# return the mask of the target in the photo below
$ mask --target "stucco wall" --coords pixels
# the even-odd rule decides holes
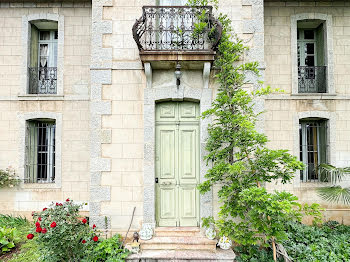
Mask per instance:
[[[35,116],[39,116],[48,112],[60,116],[61,121],[61,137],[56,137],[56,141],[61,139],[61,155],[56,157],[61,158],[61,174],[57,174],[61,179],[62,183],[54,188],[48,188],[44,185],[36,189],[28,189],[26,185],[17,189],[0,189],[0,209],[2,213],[19,213],[30,216],[31,212],[35,210],[40,210],[52,201],[63,201],[68,197],[74,200],[84,202],[89,201],[89,118],[90,58],[91,4],[87,3],[32,3],[18,3],[10,4],[2,1],[0,8],[0,154],[0,168],[4,169],[8,166],[12,166],[21,178],[24,164],[23,157],[23,152],[20,145],[24,139],[23,127],[21,122],[26,114],[31,113]],[[23,96],[18,96],[23,88],[21,78],[24,56],[22,32],[22,20],[25,15],[48,14],[57,14],[64,17],[64,59],[63,70],[64,96],[51,96],[46,98]],[[89,210],[85,205],[84,210]]]
[[[349,100],[349,77],[350,45],[349,39],[350,35],[350,3],[340,1],[336,2],[298,2],[265,2],[265,57],[266,67],[265,76],[266,84],[274,88],[282,88],[286,93],[271,95],[265,102],[265,132],[270,140],[269,145],[273,148],[281,148],[290,150],[294,155],[299,156],[298,116],[303,115],[328,118],[330,131],[329,135],[333,141],[329,145],[329,155],[330,163],[337,166],[348,166],[350,162],[349,117],[350,113]],[[292,69],[293,63],[291,45],[293,40],[291,36],[292,17],[301,14],[310,14],[311,19],[315,13],[331,17],[332,30],[329,36],[333,42],[333,47],[329,50],[333,55],[334,71],[333,75],[335,94],[313,95],[292,95]],[[319,202],[326,208],[326,219],[334,219],[350,223],[350,210],[346,206],[330,204],[321,200],[318,196],[315,189],[322,185],[318,183],[301,183],[298,174],[291,185],[270,185],[271,189],[289,190],[296,194],[302,202],[312,203]],[[343,185],[348,185],[350,181],[344,181]]]

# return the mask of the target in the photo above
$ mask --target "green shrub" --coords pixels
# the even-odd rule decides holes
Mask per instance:
[[[97,245],[99,241],[99,233],[95,230],[95,226],[92,228],[89,227],[88,222],[86,218],[80,219],[79,210],[82,205],[75,204],[68,199],[63,203],[52,203],[49,208],[44,208],[41,212],[33,214],[35,224],[27,238],[32,239],[38,244],[38,248],[40,255],[40,259],[47,262],[68,261],[81,261],[85,257],[84,253],[87,253]]]
[[[7,252],[8,252],[13,248],[15,247],[15,243],[18,239],[16,237],[15,233],[16,229],[15,228],[11,228],[1,227],[0,230],[0,254]]]
[[[15,171],[11,168],[10,167],[4,170],[0,169],[0,188],[9,187],[13,187],[19,184],[20,181],[16,175]]]
[[[117,234],[111,238],[103,240],[92,250],[91,259],[90,257],[88,261],[100,262],[118,262],[125,261],[125,259],[129,254],[130,252],[122,247],[122,239],[121,235]]]
[[[272,257],[272,252],[271,250],[266,248],[262,248],[256,245],[252,245],[250,246],[238,246],[234,248],[234,251],[239,255],[235,258],[237,262],[272,262],[274,261]]]
[[[298,223],[289,223],[287,232],[288,238],[283,244],[287,251],[289,256],[295,261],[322,261],[326,262],[331,261],[333,262],[350,261],[350,226],[340,225],[335,221],[325,223],[322,227],[309,226]]]

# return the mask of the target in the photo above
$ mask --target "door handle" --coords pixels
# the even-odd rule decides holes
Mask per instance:
[[[166,186],[167,185],[171,185],[173,183],[171,182],[162,182],[161,184]]]

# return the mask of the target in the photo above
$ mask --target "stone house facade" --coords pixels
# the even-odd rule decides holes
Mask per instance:
[[[159,25],[170,28],[172,22],[162,21],[158,8],[149,6],[169,5],[184,6],[184,1],[149,0],[29,1],[0,2],[0,169],[11,165],[23,181],[19,187],[0,190],[0,212],[30,216],[31,212],[67,198],[88,203],[83,209],[93,222],[104,228],[106,220],[111,232],[123,232],[127,230],[135,206],[132,230],[139,230],[142,224],[156,226],[199,226],[201,217],[218,213],[219,205],[214,192],[200,197],[194,186],[204,179],[207,168],[203,160],[207,120],[198,120],[199,113],[209,108],[215,94],[212,64],[215,53],[210,46],[196,46],[191,52],[192,44],[173,44],[174,35],[159,35]],[[346,1],[306,1],[220,0],[219,10],[226,13],[232,20],[234,30],[250,48],[245,55],[246,60],[259,61],[262,79],[251,79],[254,86],[260,80],[273,87],[284,89],[284,93],[271,95],[256,103],[258,110],[267,110],[257,127],[267,134],[271,148],[288,149],[308,166],[308,170],[297,175],[291,185],[268,185],[269,189],[289,190],[298,196],[302,202],[320,202],[326,209],[326,218],[350,223],[349,207],[322,202],[316,194],[316,188],[327,184],[315,169],[317,163],[327,162],[339,166],[348,166],[350,157],[350,115],[348,70],[350,70],[350,4]],[[145,30],[146,17],[151,11],[156,15],[148,40],[138,30]],[[180,18],[173,18],[172,23],[181,23]],[[174,71],[181,72],[181,77],[177,79]],[[187,11],[183,6],[175,9]]]

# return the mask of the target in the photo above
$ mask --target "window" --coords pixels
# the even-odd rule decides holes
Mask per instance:
[[[51,183],[55,182],[55,138],[56,124],[54,120],[38,119],[36,120],[28,120],[26,124],[26,166],[25,175],[26,173],[25,182],[28,183]]]
[[[302,161],[306,167],[301,171],[301,175],[300,179],[305,182],[310,181],[317,181],[326,182],[327,178],[319,172],[318,167],[321,163],[327,163],[328,140],[327,139],[327,120],[314,120],[301,120],[299,124],[300,154],[300,161]]]
[[[57,60],[58,38],[57,22],[45,21],[37,21],[31,24],[30,56],[29,75],[29,87],[28,94],[57,94]]]
[[[305,20],[298,22],[297,39],[298,68],[298,87],[299,93],[325,93],[327,88],[326,77],[325,55],[324,50],[324,30],[322,21],[318,20]]]

